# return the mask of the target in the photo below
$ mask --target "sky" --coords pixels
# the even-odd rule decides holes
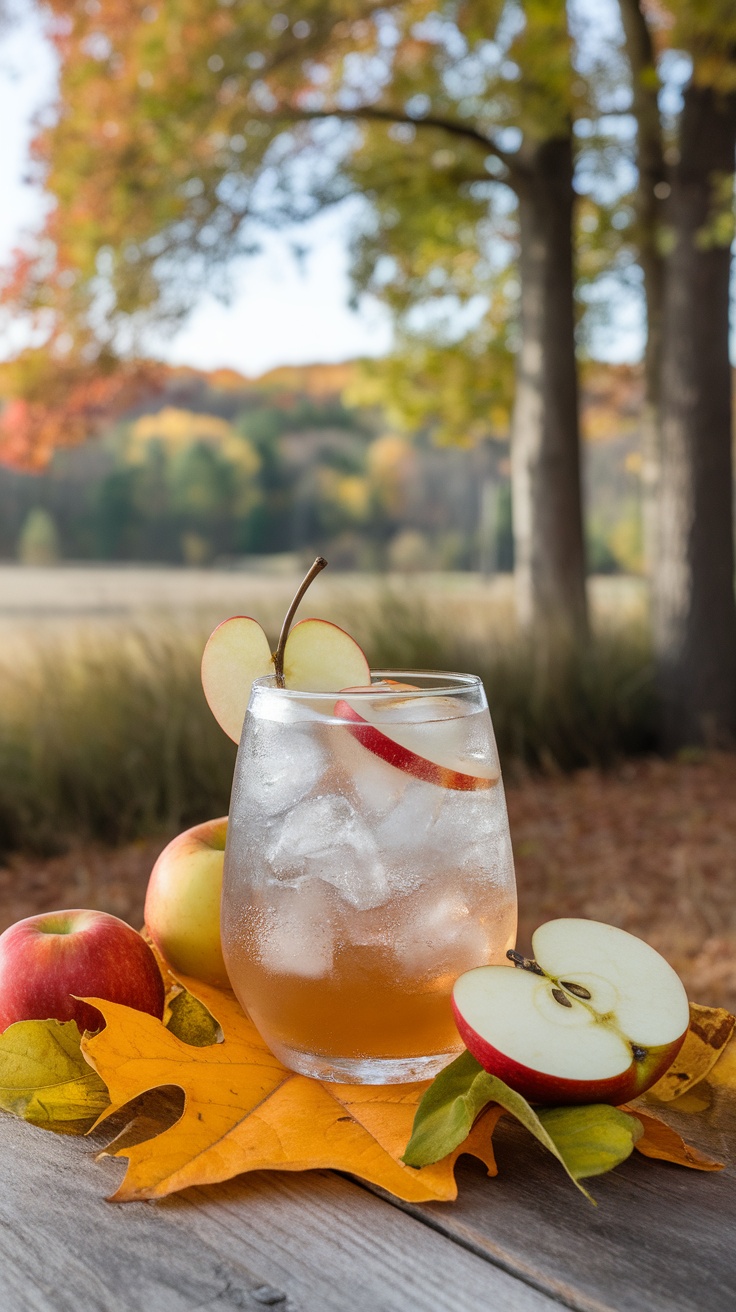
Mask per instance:
[[[206,369],[228,366],[252,376],[280,364],[326,362],[387,353],[393,339],[389,315],[379,303],[365,299],[357,313],[348,307],[349,292],[347,242],[350,211],[349,206],[325,213],[290,236],[309,250],[306,258],[298,263],[292,252],[289,234],[267,236],[260,254],[244,262],[233,276],[232,305],[225,307],[213,298],[205,298],[177,334],[150,339],[152,354],[168,362]],[[55,63],[34,16],[3,34],[0,46],[0,264],[4,263],[24,228],[35,225],[42,213],[43,197],[23,180],[33,115],[54,99]],[[638,359],[642,343],[640,307],[620,304],[611,324],[594,342],[596,356],[614,361]],[[0,356],[9,354],[9,344],[0,342]]]
[[[358,314],[348,308],[349,287],[347,268],[346,235],[350,213],[328,212],[298,232],[299,245],[310,248],[306,259],[296,263],[288,235],[267,237],[261,254],[246,261],[234,277],[233,304],[226,308],[212,298],[205,300],[175,337],[152,339],[151,346],[157,356],[167,361],[207,369],[228,366],[252,376],[280,364],[342,361],[356,356],[384,354],[390,347],[392,336],[389,316],[377,302],[364,305]],[[0,46],[0,175],[0,264],[5,262],[24,227],[35,224],[43,210],[37,190],[23,183],[32,115],[54,98],[54,61],[35,20],[29,20],[5,35]]]

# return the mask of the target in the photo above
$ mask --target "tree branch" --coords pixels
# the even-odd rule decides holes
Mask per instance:
[[[430,127],[471,142],[481,147],[487,155],[493,155],[509,172],[509,185],[513,185],[514,179],[523,171],[523,167],[516,155],[501,148],[489,137],[473,126],[432,114],[424,115],[420,118],[414,118],[402,110],[366,105],[349,110],[333,107],[322,110],[306,110],[293,108],[264,115],[272,120],[303,121],[323,120],[334,118],[344,121],[365,121],[406,124],[418,129]],[[489,174],[488,181],[504,181]]]

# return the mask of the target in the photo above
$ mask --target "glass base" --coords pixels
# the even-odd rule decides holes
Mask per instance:
[[[270,1048],[283,1065],[296,1072],[315,1079],[347,1084],[386,1085],[421,1082],[431,1079],[462,1052],[462,1047],[441,1053],[404,1058],[385,1058],[369,1057],[349,1058],[329,1057],[300,1050],[269,1041]]]

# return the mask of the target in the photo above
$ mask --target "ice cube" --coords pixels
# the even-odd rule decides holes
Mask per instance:
[[[291,696],[275,688],[259,687],[249,711],[252,720],[257,720],[268,723],[293,726],[298,724],[333,725],[334,698],[322,696],[311,697],[303,693]]]
[[[275,974],[296,975],[307,978],[318,978],[329,974],[332,968],[334,951],[333,934],[324,889],[317,881],[305,881],[298,889],[280,889],[269,907],[263,911],[258,936],[260,961],[264,969]]]
[[[396,803],[377,827],[376,834],[379,847],[390,853],[402,853],[407,850],[424,846],[435,825],[438,816],[443,806],[445,789],[433,784],[416,780],[406,775],[407,783]]]
[[[499,785],[489,790],[463,792],[420,781],[413,781],[393,810],[382,819],[376,828],[378,846],[393,881],[407,890],[420,884],[447,880],[453,873],[463,877],[467,875],[500,887],[513,886],[513,864],[504,799]]]
[[[275,816],[291,809],[318,786],[327,765],[327,751],[319,739],[317,730],[300,730],[295,725],[283,726],[264,722],[251,725],[250,753],[238,772],[231,808],[231,814],[245,813],[266,816]]]
[[[441,974],[449,970],[454,978],[465,970],[486,963],[489,957],[488,932],[466,898],[460,892],[450,892],[444,896],[434,897],[426,893],[410,915],[398,929],[393,939],[393,950],[402,970],[413,977]]]
[[[484,880],[502,885],[513,881],[513,863],[503,787],[500,782],[491,789],[466,792],[447,791],[428,835],[435,849],[458,870],[482,876]]]
[[[405,772],[389,762],[383,760],[360,743],[347,728],[340,727],[333,730],[330,743],[340,788],[347,793],[367,812],[373,817],[379,817],[388,813],[399,801],[409,784],[411,778]]]
[[[331,885],[343,900],[361,911],[383,904],[390,895],[391,891],[374,835],[351,802],[341,795],[329,794],[313,797],[299,803],[284,819],[267,850],[267,858],[273,875],[282,882],[298,887],[303,881],[317,878]]]

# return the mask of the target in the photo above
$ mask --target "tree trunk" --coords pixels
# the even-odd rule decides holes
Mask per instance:
[[[536,143],[523,153],[515,183],[519,200],[521,308],[520,337],[512,428],[512,482],[517,610],[522,627],[547,637],[580,637],[587,631],[578,405],[573,296],[572,223],[574,197],[571,137],[565,136]]]
[[[692,85],[686,90],[680,125],[680,159],[670,170],[671,191],[666,214],[671,249],[666,260],[662,349],[659,528],[654,580],[653,625],[667,748],[694,743],[733,743],[736,739],[736,607],[734,599],[731,420],[731,375],[728,346],[729,320],[730,234],[719,234],[716,222],[718,209],[729,213],[736,127],[734,104],[707,87]]]
[[[650,582],[655,576],[657,555],[661,434],[660,430],[661,354],[665,264],[662,252],[663,206],[668,187],[662,127],[658,100],[659,86],[654,41],[640,0],[619,0],[627,54],[631,69],[633,108],[637,123],[637,141],[636,238],[643,277],[647,319],[647,339],[644,357],[644,400],[641,419],[642,479],[642,505],[646,569]]]

